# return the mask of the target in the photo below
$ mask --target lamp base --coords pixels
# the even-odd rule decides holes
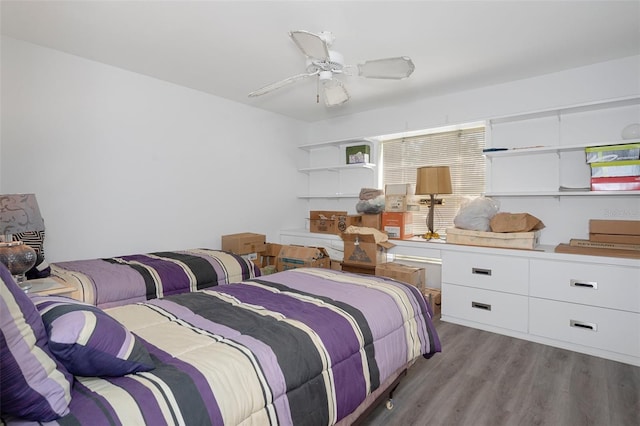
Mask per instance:
[[[440,235],[436,232],[428,232],[423,235],[423,238],[427,240],[436,239],[440,239]]]
[[[34,249],[20,241],[13,241],[11,242],[4,242],[0,243],[0,262],[4,264],[12,275],[20,287],[24,290],[28,290],[32,286],[25,280],[25,273],[35,265],[37,259],[37,255]]]

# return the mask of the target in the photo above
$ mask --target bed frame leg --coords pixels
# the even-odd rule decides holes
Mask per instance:
[[[388,411],[394,408],[393,398],[393,394],[399,385],[402,378],[407,375],[407,369],[400,372],[394,381],[388,386],[387,390],[383,392],[376,398],[374,402],[367,407],[353,422],[350,426],[358,426],[362,424],[369,414],[373,411],[386,399],[385,405]]]
[[[387,410],[391,411],[394,407],[393,398],[393,394],[399,385],[399,383],[397,383],[390,391],[388,395],[388,398],[386,402],[386,406]]]

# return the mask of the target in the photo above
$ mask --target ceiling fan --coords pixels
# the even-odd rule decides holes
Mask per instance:
[[[306,57],[306,72],[292,76],[270,84],[250,93],[248,97],[255,97],[263,95],[298,81],[318,76],[318,85],[317,102],[319,102],[320,84],[326,105],[330,107],[340,105],[351,99],[342,81],[334,77],[339,74],[354,75],[367,78],[390,79],[401,79],[409,77],[415,69],[413,62],[409,57],[403,56],[366,61],[356,65],[345,65],[343,57],[340,53],[329,49],[334,40],[333,33],[325,31],[317,34],[300,30],[288,32],[291,38]]]

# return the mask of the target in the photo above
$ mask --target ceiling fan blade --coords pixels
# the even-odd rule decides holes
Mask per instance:
[[[358,71],[360,76],[368,78],[391,79],[401,79],[409,77],[414,71],[415,67],[412,61],[409,57],[403,56],[401,57],[389,58],[367,61],[361,64],[358,64]]]
[[[310,73],[305,73],[292,76],[287,78],[267,85],[248,94],[249,97],[255,97],[260,96],[293,83],[306,78],[316,76],[320,72],[314,72]]]
[[[315,59],[326,60],[329,58],[329,53],[327,43],[321,36],[307,31],[297,30],[299,31],[290,31],[289,35],[306,57]]]
[[[350,97],[346,89],[340,80],[333,79],[323,80],[323,87],[325,103],[328,107],[338,106],[344,103],[350,99]]]

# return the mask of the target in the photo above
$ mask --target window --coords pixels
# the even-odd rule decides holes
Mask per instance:
[[[407,183],[416,183],[417,168],[423,166],[448,165],[450,169],[453,194],[438,196],[445,201],[442,205],[435,205],[434,226],[436,232],[443,233],[447,227],[452,227],[454,218],[463,200],[469,196],[478,196],[485,192],[485,162],[482,152],[485,145],[485,127],[477,127],[433,133],[426,131],[422,135],[382,140],[382,180],[384,184]],[[421,203],[419,212],[413,212],[413,229],[416,236],[427,232],[426,219],[429,205]],[[428,197],[415,197],[427,200]]]

